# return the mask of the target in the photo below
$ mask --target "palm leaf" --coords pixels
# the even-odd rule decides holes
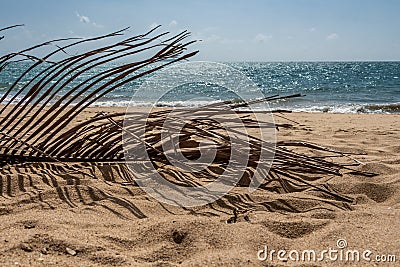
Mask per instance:
[[[0,112],[2,116],[0,120],[1,150],[0,156],[2,161],[44,160],[71,160],[66,156],[64,147],[48,149],[50,144],[60,142],[59,136],[63,136],[76,117],[89,106],[102,97],[132,81],[178,61],[183,60],[195,55],[197,51],[187,53],[186,49],[193,41],[183,42],[189,37],[189,33],[185,31],[163,40],[169,33],[154,34],[157,27],[146,33],[115,41],[108,45],[69,56],[66,49],[78,48],[85,43],[96,42],[105,39],[113,39],[122,35],[125,29],[102,36],[75,41],[71,38],[52,40],[21,51],[3,56],[0,60],[2,66],[15,62],[18,57],[30,58],[33,62],[14,82],[3,95],[0,100],[1,108]],[[41,47],[51,45],[56,48],[45,56],[40,58],[25,54],[32,52]],[[137,61],[116,65],[109,64],[122,59],[126,60],[134,56],[142,55],[149,52],[153,54]],[[92,74],[93,69],[100,66],[106,66],[103,71]],[[83,81],[78,80],[79,77],[89,73],[88,78]],[[82,161],[88,159],[84,153],[78,158]],[[64,58],[57,60],[51,59],[61,54]],[[61,92],[65,92],[61,97],[57,99]],[[51,155],[64,155],[54,157]],[[74,155],[80,152],[74,151]],[[21,81],[28,79],[25,83]],[[110,160],[115,159],[110,156]]]
[[[168,131],[164,124],[170,110],[155,111],[150,114],[138,112],[99,114],[80,123],[75,122],[79,115],[99,99],[135,80],[145,76],[174,63],[194,56],[198,51],[188,52],[186,48],[195,41],[186,41],[190,34],[186,31],[172,36],[167,33],[156,33],[157,27],[146,33],[125,38],[126,29],[101,36],[83,39],[67,38],[54,40],[30,47],[21,51],[0,57],[0,71],[17,62],[26,61],[31,62],[0,98],[0,161],[2,165],[30,162],[45,164],[52,161],[63,165],[70,171],[94,177],[91,173],[72,166],[66,162],[83,164],[88,163],[96,165],[113,163],[127,182],[132,182],[132,174],[127,170],[125,162],[132,160],[125,157],[122,142],[123,133],[131,137],[123,144],[133,148],[145,145],[152,164],[165,179],[182,186],[192,186],[204,184],[218,178],[221,173],[225,171],[232,153],[242,154],[241,146],[251,148],[249,162],[239,185],[248,187],[256,172],[263,177],[262,189],[280,193],[311,192],[322,201],[328,201],[333,207],[348,208],[344,203],[352,202],[352,198],[335,192],[326,184],[326,177],[339,176],[346,172],[370,176],[375,174],[359,172],[351,168],[359,163],[346,154],[314,144],[300,141],[294,142],[279,142],[275,144],[274,158],[270,171],[260,168],[260,156],[263,149],[270,153],[270,148],[262,146],[263,141],[254,136],[249,136],[245,133],[231,129],[235,135],[243,137],[236,148],[232,147],[229,141],[229,135],[221,125],[212,120],[204,119],[227,109],[236,111],[241,118],[240,123],[249,129],[260,127],[291,127],[290,124],[274,124],[254,120],[238,109],[249,105],[286,98],[301,97],[299,94],[281,97],[273,96],[255,100],[248,103],[235,103],[227,101],[209,105],[206,109],[190,111],[198,114],[199,119],[190,121],[177,136],[170,135],[166,138],[178,138],[184,155],[188,158],[196,158],[199,154],[198,139],[212,140],[217,146],[216,157],[207,169],[189,173],[170,162],[165,155],[162,144],[167,141],[161,134],[161,129]],[[282,199],[282,203],[258,203],[268,209],[285,209],[295,212],[299,211]],[[32,55],[36,50],[45,48],[52,50],[42,57]],[[177,119],[188,113],[186,109],[176,109]],[[138,136],[134,133],[145,124],[144,135]],[[96,45],[95,49],[84,49],[85,45],[92,43]],[[123,128],[124,119],[130,120],[127,128]],[[70,49],[76,49],[81,52],[71,54]],[[138,169],[142,167],[140,160],[136,159]],[[122,60],[129,63],[110,64]],[[104,41],[109,41],[108,45],[98,45]],[[101,71],[94,71],[97,67],[102,67]],[[67,199],[60,191],[60,197]],[[16,25],[1,30],[11,29]]]

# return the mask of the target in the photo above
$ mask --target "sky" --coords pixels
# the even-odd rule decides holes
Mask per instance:
[[[200,1],[156,0],[120,0],[110,1],[100,0],[62,1],[38,0],[32,1],[2,0],[0,4],[0,28],[15,24],[24,23],[24,27],[2,32],[5,37],[0,43],[0,53],[15,51],[43,41],[61,37],[89,37],[107,33],[130,26],[129,34],[137,34],[145,32],[155,25],[162,25],[161,31],[169,31],[173,33],[188,29],[192,34],[191,39],[203,40],[192,46],[192,50],[199,49],[200,53],[196,55],[195,60],[224,61],[400,61],[400,1],[396,0],[254,0],[242,1],[206,0]]]

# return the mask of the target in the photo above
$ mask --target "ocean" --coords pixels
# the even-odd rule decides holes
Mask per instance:
[[[235,62],[225,64],[240,71],[258,86],[265,96],[278,95],[282,96],[300,93],[303,97],[277,101],[269,104],[272,109],[284,109],[294,111],[343,113],[395,113],[400,114],[400,62]],[[161,106],[199,106],[210,102],[202,101],[197,96],[204,95],[217,101],[224,100],[234,100],[235,96],[215,85],[206,83],[184,85],[178,90],[172,91],[157,104]],[[94,106],[124,106],[128,105],[133,94],[149,76],[128,83],[97,101]],[[28,63],[12,63],[0,72],[0,98],[28,65]],[[87,75],[81,75],[69,85],[71,87],[110,66],[94,67]],[[14,93],[25,84],[32,75],[21,81],[7,98],[11,99]],[[131,104],[140,106],[153,104],[145,100]],[[66,93],[65,89],[59,92],[59,97]],[[14,102],[20,99],[21,95],[16,98]]]

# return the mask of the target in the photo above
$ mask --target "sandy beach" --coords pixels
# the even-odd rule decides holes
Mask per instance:
[[[400,261],[399,227],[400,205],[400,155],[400,131],[400,115],[308,113],[290,113],[283,116],[297,122],[291,129],[280,129],[277,133],[278,140],[300,140],[313,142],[339,151],[354,153],[353,157],[363,163],[354,169],[379,174],[373,178],[346,173],[329,179],[326,183],[337,192],[354,198],[354,202],[344,209],[322,205],[306,192],[281,194],[260,190],[250,193],[246,187],[237,187],[223,198],[209,205],[195,208],[179,208],[158,202],[133,183],[125,183],[123,171],[117,166],[111,166],[106,163],[73,165],[84,170],[89,170],[98,179],[71,173],[58,163],[29,163],[4,166],[0,171],[0,216],[1,227],[0,266],[246,266],[355,266],[355,262],[334,261],[280,261],[275,254],[272,261],[268,258],[262,261],[256,255],[267,246],[269,250],[314,250],[318,252],[330,248],[337,248],[337,240],[344,239],[347,243],[346,249],[371,250],[371,262],[360,260],[356,266],[395,266],[395,263],[378,263],[375,255],[396,255]],[[81,114],[81,119],[94,116],[99,110],[107,112],[123,111],[123,108],[90,108]],[[235,209],[244,210],[238,215],[235,223],[229,223]],[[284,118],[275,117],[277,122],[288,123]]]
[[[155,1],[2,1],[0,33],[0,266],[139,266],[256,266],[273,267],[400,266],[400,27],[400,1],[313,1]]]

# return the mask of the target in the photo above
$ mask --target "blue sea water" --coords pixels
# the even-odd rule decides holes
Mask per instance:
[[[281,107],[299,111],[318,111],[348,113],[360,112],[379,113],[400,113],[400,62],[291,62],[289,63],[238,63],[232,65],[245,73],[268,94],[285,94],[300,93],[306,96],[279,103]]]
[[[270,104],[273,109],[285,109],[295,111],[349,113],[400,113],[400,62],[237,62],[233,63],[224,63],[242,72],[259,87],[265,96],[276,95],[286,95],[300,93],[304,95],[303,97],[278,101]],[[235,98],[230,94],[211,84],[192,84],[170,93],[163,100],[162,105],[171,106],[193,106],[205,104],[197,100],[193,101],[189,100],[199,95],[205,95],[212,98],[216,101]],[[100,99],[92,105],[101,106],[127,106],[132,95],[147,78],[144,77],[128,83]],[[0,98],[27,67],[26,63],[12,63],[0,72]],[[94,67],[89,74],[79,76],[68,86],[72,87],[86,79],[110,66]],[[19,83],[6,99],[10,100],[15,92],[25,84],[31,75]],[[70,88],[66,88],[58,93],[60,98]],[[149,102],[135,103],[141,105],[151,104]],[[20,94],[13,102],[21,98]]]

